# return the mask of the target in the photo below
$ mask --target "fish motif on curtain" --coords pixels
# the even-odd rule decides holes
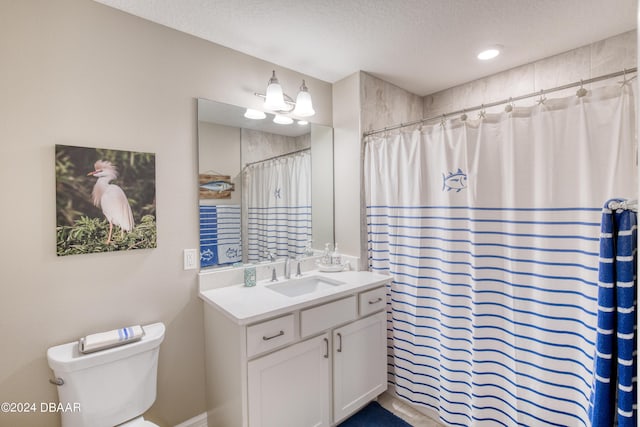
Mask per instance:
[[[459,167],[456,173],[450,171],[448,175],[442,174],[443,180],[443,186],[442,191],[447,191],[456,190],[456,192],[459,192],[467,187],[467,175]]]

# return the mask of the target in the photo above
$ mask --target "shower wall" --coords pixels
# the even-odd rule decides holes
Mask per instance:
[[[469,107],[554,87],[636,66],[637,54],[637,31],[633,30],[566,52],[422,97],[395,86],[381,79],[361,71],[333,84],[336,175],[336,212],[336,239],[344,253],[366,259],[366,234],[362,220],[361,168],[354,165],[360,165],[362,149],[362,134],[367,131],[423,118],[436,116]],[[558,97],[576,93],[576,88],[552,94],[548,97]],[[516,105],[528,105],[536,101],[532,99],[520,101]],[[611,84],[611,80],[592,84],[592,87]],[[498,106],[488,112],[503,110],[503,106]]]
[[[637,31],[633,30],[560,54],[527,64],[438,92],[424,97],[424,117],[434,117],[442,114],[504,99],[555,87],[585,79],[636,67],[637,55]],[[552,93],[547,97],[558,97],[575,94],[576,88]],[[585,86],[589,89],[600,86],[611,84],[611,81],[601,81]],[[535,102],[535,98],[519,101],[516,105],[530,105]],[[486,110],[491,112],[503,110],[503,105]],[[618,77],[613,81],[622,79]]]
[[[361,127],[363,132],[420,119],[424,117],[423,112],[424,101],[423,97],[416,95],[394,85],[364,72],[360,72],[361,123]]]
[[[637,61],[637,31],[633,30],[600,41],[508,70],[422,97],[407,91],[372,75],[361,71],[334,84],[333,100],[342,100],[334,103],[335,148],[343,153],[336,157],[336,162],[350,166],[336,169],[343,171],[344,176],[336,180],[345,184],[336,187],[336,197],[345,202],[336,204],[336,217],[341,218],[340,225],[336,224],[336,238],[347,253],[360,256],[362,260],[366,260],[366,234],[361,203],[358,211],[356,198],[361,191],[361,170],[353,168],[361,153],[361,140],[356,138],[364,132],[443,114],[462,109],[551,88],[589,78],[636,67]],[[359,127],[346,130],[341,127],[341,117],[359,117]],[[574,94],[577,89],[573,88],[547,95],[552,98]],[[587,89],[612,84],[611,79],[586,85]],[[516,103],[521,106],[530,105],[535,102],[536,97]],[[497,106],[487,112],[503,111],[504,106]],[[345,102],[353,99],[356,94],[359,98],[358,102]]]

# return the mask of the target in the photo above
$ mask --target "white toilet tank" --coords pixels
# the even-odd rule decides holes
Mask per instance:
[[[56,376],[64,381],[63,385],[58,386],[59,401],[64,407],[77,408],[78,411],[62,411],[62,427],[112,427],[139,416],[151,407],[156,397],[156,385],[159,347],[164,338],[165,326],[161,323],[143,326],[145,334],[140,341],[89,354],[81,354],[78,349],[78,341],[49,348],[47,352],[48,361]]]

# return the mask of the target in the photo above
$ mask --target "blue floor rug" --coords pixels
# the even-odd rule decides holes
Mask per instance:
[[[385,409],[377,402],[373,401],[358,412],[337,426],[340,427],[410,427],[412,426]]]

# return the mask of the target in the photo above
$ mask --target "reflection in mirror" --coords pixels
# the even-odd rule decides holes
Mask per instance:
[[[319,249],[334,241],[333,206],[333,131],[330,127],[313,124],[275,124],[272,115],[267,113],[265,119],[257,120],[246,118],[244,108],[202,99],[198,99],[198,108],[200,224],[201,267],[226,266],[241,262],[259,262],[270,258],[297,257],[311,254],[312,248]]]

